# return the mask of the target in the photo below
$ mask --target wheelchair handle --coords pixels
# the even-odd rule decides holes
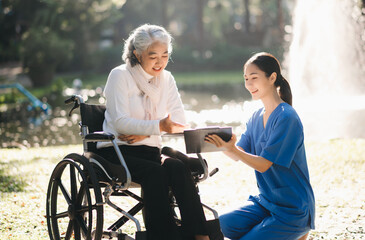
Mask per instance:
[[[65,104],[69,104],[75,101],[75,97],[76,97],[74,94],[73,96],[65,100]]]
[[[84,100],[82,96],[80,95],[72,95],[71,97],[65,100],[65,104],[69,104],[73,102],[85,103],[84,102]]]
[[[65,100],[65,104],[69,104],[74,103],[74,105],[72,109],[70,111],[68,115],[71,116],[72,112],[80,106],[80,103],[84,103],[84,100],[82,96],[78,95],[72,95],[71,97]]]

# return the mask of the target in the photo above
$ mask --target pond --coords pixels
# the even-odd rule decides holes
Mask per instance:
[[[79,134],[79,128],[78,124],[80,120],[79,111],[75,111],[69,118],[68,114],[73,105],[65,105],[53,107],[51,115],[47,116],[42,113],[27,113],[25,106],[18,106],[5,112],[0,112],[0,147],[5,148],[11,148],[15,147],[20,148],[61,145],[70,144],[82,144]],[[179,86],[179,89],[189,123],[192,128],[216,125],[225,126],[239,127],[244,119],[242,118],[247,114],[243,112],[244,101],[249,99],[249,95],[245,90],[242,84],[227,84],[225,85],[216,85],[188,86]],[[87,103],[103,103],[103,99],[100,94],[93,91],[84,90],[84,94],[88,97]],[[72,92],[69,88],[67,92]],[[62,98],[66,99],[67,95]]]
[[[75,144],[82,144],[78,124],[80,120],[79,112],[75,111],[70,118],[67,114],[73,106],[67,105],[53,107],[51,116],[46,116],[41,113],[37,114],[26,114],[26,110],[20,106],[16,107],[12,111],[0,112],[0,148],[21,148]],[[259,101],[251,101],[249,95],[244,89],[243,84],[211,85],[191,87],[179,86],[179,89],[189,123],[192,128],[210,126],[232,126],[234,133],[240,135],[245,127],[245,123],[255,110],[262,106]],[[299,99],[294,97],[294,105],[303,123],[306,140],[324,140],[340,138],[365,138],[365,95],[342,98],[341,99],[333,98],[320,99],[305,98]],[[92,90],[87,103],[96,103],[103,102],[101,95]]]

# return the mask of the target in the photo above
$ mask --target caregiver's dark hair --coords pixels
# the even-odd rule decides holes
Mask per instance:
[[[281,71],[280,63],[279,62],[272,54],[264,52],[262,52],[254,55],[245,63],[244,68],[249,64],[251,63],[256,65],[260,70],[264,71],[267,77],[270,77],[273,72],[277,73],[277,77],[275,82],[275,86],[279,88],[279,95],[281,99],[290,105],[292,105],[292,95],[290,86],[287,80],[282,76]]]

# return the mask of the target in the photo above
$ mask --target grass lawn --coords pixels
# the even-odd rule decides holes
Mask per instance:
[[[314,189],[316,200],[316,230],[312,231],[309,239],[365,239],[365,143],[364,139],[338,139],[329,141],[306,143],[308,162],[312,184]],[[0,149],[0,200],[1,204],[0,215],[0,239],[49,239],[46,226],[45,211],[46,193],[49,177],[56,163],[68,153],[82,151],[82,145],[63,146],[23,149]],[[200,184],[201,196],[203,202],[216,209],[219,213],[223,213],[232,208],[240,206],[250,194],[257,193],[253,170],[241,163],[235,162],[229,159],[222,153],[209,153],[204,155],[211,169],[218,166],[219,172],[213,177]],[[183,150],[183,144],[181,140],[172,139],[165,143]]]
[[[173,73],[174,76],[177,83],[178,84],[184,85],[205,84],[218,84],[243,83],[244,80],[242,71],[221,71],[219,72],[197,72],[177,73]]]

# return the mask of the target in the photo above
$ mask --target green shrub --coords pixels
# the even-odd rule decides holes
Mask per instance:
[[[267,51],[273,53],[274,55],[280,52],[276,47],[269,49],[265,49],[256,46],[254,47],[249,46],[245,47],[224,43],[219,43],[210,49],[206,49],[202,53],[187,46],[182,47],[178,46],[174,49],[169,66],[170,69],[176,71],[216,71],[237,70],[241,69],[246,60],[250,57],[256,52]]]
[[[121,57],[122,55],[122,47],[121,45],[118,45],[103,49],[102,49],[96,52],[93,56],[93,61],[95,65],[95,69],[99,72],[108,72],[114,67],[123,63],[123,61]]]
[[[62,62],[67,61],[72,58],[72,53],[73,43],[69,40],[62,39],[56,32],[54,32],[47,27],[32,27],[23,35],[21,51],[23,63],[24,67],[28,70],[28,74],[35,86],[45,86],[50,84],[52,80],[54,72],[58,64]]]

